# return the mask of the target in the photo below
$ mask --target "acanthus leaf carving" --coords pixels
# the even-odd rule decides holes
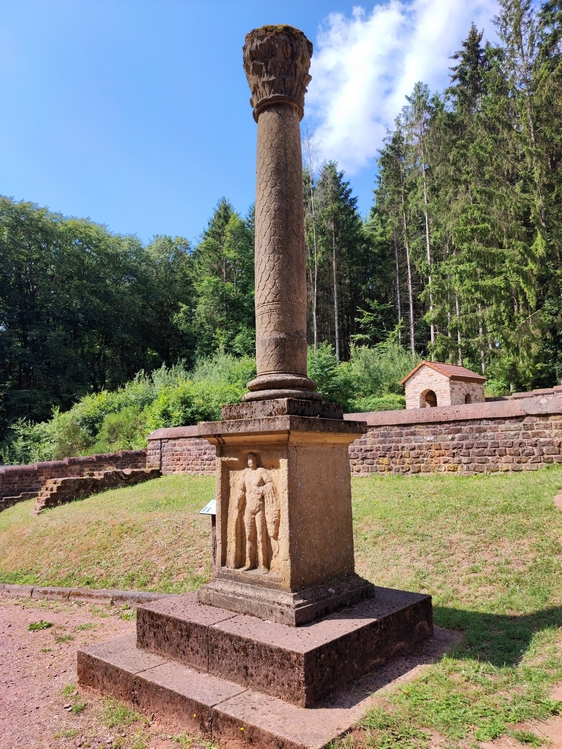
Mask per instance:
[[[281,26],[265,26],[254,30],[246,35],[243,51],[244,67],[252,95],[250,102],[254,110],[254,117],[257,121],[260,112],[269,105],[279,103],[286,103],[296,108],[301,119],[304,111],[304,97],[311,78],[309,74],[310,61],[313,49],[312,44],[300,30],[287,25]]]

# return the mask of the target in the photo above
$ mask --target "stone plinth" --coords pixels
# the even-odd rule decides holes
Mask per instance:
[[[324,413],[336,414],[338,409],[321,403],[282,399],[225,407],[224,416],[231,417],[243,414],[247,417],[199,424],[199,434],[215,444],[217,453],[217,555],[214,579],[199,592],[200,602],[295,626],[372,595],[374,586],[355,574],[348,445],[367,429],[363,423],[323,417]],[[305,412],[319,415],[297,416],[301,404]]]
[[[350,695],[341,695],[341,690],[390,659],[407,655],[417,645],[432,635],[431,597],[377,587],[375,598],[299,628],[275,624],[197,603],[196,593],[170,597],[138,608],[137,637],[122,637],[78,651],[78,683],[110,695],[140,710],[225,745],[235,739],[264,747],[294,749],[319,749],[351,727],[366,710]]]
[[[269,622],[198,603],[195,593],[164,599],[139,607],[137,611],[137,647],[194,668],[304,707],[310,706],[379,666],[390,658],[409,651],[414,645],[430,636],[432,631],[431,597],[424,595],[376,587],[376,597],[330,615],[322,619],[297,628]]]

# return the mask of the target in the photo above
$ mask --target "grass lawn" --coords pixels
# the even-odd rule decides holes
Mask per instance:
[[[386,692],[384,706],[370,712],[358,729],[338,743],[343,748],[409,749],[441,746],[445,749],[470,748],[508,732],[524,746],[540,746],[535,736],[515,728],[521,721],[542,718],[562,710],[562,704],[548,698],[552,686],[562,680],[562,513],[553,507],[553,497],[562,486],[562,469],[555,467],[533,473],[483,476],[377,477],[353,480],[357,571],[377,584],[432,594],[436,625],[463,632],[461,645],[417,680]],[[210,574],[210,519],[196,513],[213,496],[214,478],[170,476],[138,486],[112,491],[32,517],[32,502],[23,503],[0,513],[0,582],[126,588],[180,592],[198,588]]]

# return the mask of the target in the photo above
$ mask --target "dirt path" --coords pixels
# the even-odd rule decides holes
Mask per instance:
[[[126,606],[101,605],[82,602],[65,602],[0,597],[0,749],[182,749],[208,746],[185,734],[174,734],[165,726],[156,722],[150,723],[134,713],[115,710],[110,701],[76,691],[76,652],[79,647],[135,631],[134,610]],[[554,718],[546,723],[520,726],[545,740],[550,739],[552,749],[562,749],[562,719]],[[499,741],[482,744],[482,749],[514,749],[523,745],[505,737]],[[51,627],[29,631],[30,625],[41,621],[51,623]],[[552,697],[562,700],[562,685]]]
[[[180,749],[191,744],[185,735],[172,735],[164,726],[147,722],[131,714],[125,715],[110,709],[107,702],[76,691],[76,652],[79,647],[135,631],[134,610],[126,607],[76,602],[37,601],[0,597],[0,749],[100,749]],[[41,621],[49,622],[54,626],[29,632],[29,624]],[[118,721],[110,728],[111,718]]]

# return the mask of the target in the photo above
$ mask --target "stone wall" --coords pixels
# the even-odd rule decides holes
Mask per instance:
[[[159,469],[148,469],[144,468],[134,469],[129,469],[102,471],[86,476],[76,476],[50,479],[44,484],[36,498],[34,510],[34,514],[39,514],[45,509],[54,507],[80,499],[110,489],[120,488],[133,485],[160,477],[161,473]]]
[[[487,472],[533,470],[554,463],[562,463],[562,387],[518,394],[512,397],[465,405],[345,415],[345,419],[366,421],[370,430],[349,447],[352,475],[364,476],[376,473],[413,473],[450,472],[469,474]],[[149,435],[147,467],[158,468],[165,474],[177,473],[214,474],[215,450],[211,444],[197,437],[197,428],[193,426],[158,430]]]
[[[466,474],[535,470],[553,463],[562,463],[562,388],[475,404],[386,412],[345,415],[350,419],[366,420],[370,430],[350,446],[350,458],[352,475],[365,476],[375,473],[417,473],[450,472]]]
[[[13,499],[20,501],[37,495],[42,487],[49,479],[73,476],[83,476],[88,473],[118,469],[130,469],[145,468],[146,462],[146,450],[120,451],[113,454],[104,454],[80,457],[72,457],[57,461],[41,462],[29,465],[7,466],[0,468],[0,507],[16,503],[8,500]]]
[[[164,428],[152,432],[148,437],[147,459],[146,467],[160,469],[162,474],[187,473],[206,475],[214,475],[215,467],[215,448],[208,441],[197,437],[197,426],[185,426],[187,427]]]

